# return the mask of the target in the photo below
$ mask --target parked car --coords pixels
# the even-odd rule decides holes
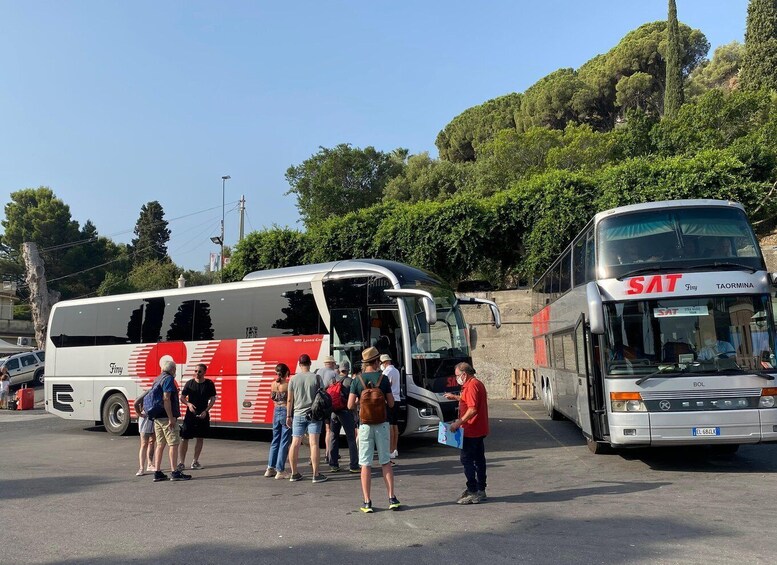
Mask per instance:
[[[19,353],[0,359],[0,367],[6,367],[9,373],[11,386],[19,385],[30,381],[34,385],[42,385],[44,381],[45,352],[41,350],[29,352]]]

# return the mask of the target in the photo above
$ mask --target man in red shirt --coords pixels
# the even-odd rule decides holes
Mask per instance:
[[[466,489],[457,500],[457,504],[477,504],[487,499],[486,492],[486,465],[484,441],[489,432],[487,397],[487,392],[483,383],[476,378],[474,369],[469,363],[458,363],[455,368],[455,374],[458,382],[462,387],[459,395],[448,393],[444,394],[446,398],[459,401],[459,417],[451,424],[450,428],[453,433],[459,428],[463,428],[463,443],[460,459],[464,469],[466,480]]]

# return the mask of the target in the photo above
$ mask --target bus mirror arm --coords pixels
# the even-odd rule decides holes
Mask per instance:
[[[387,296],[400,297],[413,297],[420,298],[424,309],[427,324],[431,326],[437,323],[437,312],[433,296],[427,291],[419,289],[387,289],[383,291]]]
[[[493,319],[495,328],[500,328],[502,323],[500,310],[495,302],[490,300],[472,297],[465,297],[457,296],[457,301],[461,304],[483,304],[488,306],[491,312]]]
[[[586,287],[586,291],[588,307],[588,321],[591,333],[595,335],[601,335],[605,333],[604,324],[604,317],[603,304],[598,285],[593,281],[587,283]]]

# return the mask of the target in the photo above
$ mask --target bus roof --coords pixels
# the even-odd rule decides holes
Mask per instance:
[[[216,284],[164,289],[158,290],[61,301],[52,306],[52,310],[61,305],[93,304],[131,299],[164,297],[174,295],[194,295],[205,292],[218,292],[219,290],[249,288],[257,283],[263,286],[286,282],[308,282],[319,276],[324,277],[325,275],[358,276],[383,275],[393,284],[403,288],[414,287],[419,284],[447,286],[444,282],[429,272],[400,263],[392,261],[373,259],[357,259],[265,270],[249,273],[241,281]]]
[[[643,211],[665,208],[669,209],[673,208],[696,207],[734,207],[744,211],[743,205],[737,202],[731,201],[712,199],[680,199],[678,200],[671,200],[633,204],[614,208],[597,213],[594,217],[594,223],[598,224],[603,218],[611,216]]]
[[[393,282],[398,282],[402,287],[413,286],[417,283],[438,285],[443,283],[438,277],[427,271],[394,261],[375,259],[354,259],[346,260],[257,271],[247,274],[243,279],[244,281],[255,280],[267,280],[280,277],[301,276],[313,276],[324,273],[328,274],[349,273],[362,271],[385,275]]]

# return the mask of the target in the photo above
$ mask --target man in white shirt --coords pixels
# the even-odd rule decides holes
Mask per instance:
[[[387,354],[382,354],[380,358],[382,373],[388,378],[391,385],[392,395],[395,400],[394,406],[390,411],[389,417],[390,429],[390,459],[398,458],[398,420],[400,401],[400,373],[398,369],[393,366],[391,357]]]

